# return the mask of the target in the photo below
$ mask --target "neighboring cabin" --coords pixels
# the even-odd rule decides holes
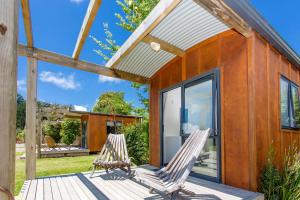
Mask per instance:
[[[138,116],[122,115],[116,115],[91,112],[71,111],[64,115],[68,118],[76,118],[81,120],[81,128],[82,132],[81,137],[81,147],[89,149],[90,152],[100,152],[106,140],[108,134],[110,133],[114,134],[115,132],[114,120],[118,128],[122,127],[120,126],[136,123],[141,123],[142,118]]]

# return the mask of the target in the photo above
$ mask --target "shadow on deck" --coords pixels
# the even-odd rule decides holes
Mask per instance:
[[[121,171],[115,170],[107,174],[103,171],[97,171],[91,179],[90,177],[90,173],[86,173],[72,174],[59,176],[45,177],[25,182],[22,191],[22,199],[27,200],[72,200],[95,200],[116,199],[114,200],[125,199],[135,200],[142,199],[148,200],[165,199],[170,199],[166,196],[155,192],[150,194],[149,189],[144,185],[136,181],[135,178],[130,178]],[[190,190],[196,193],[196,195],[191,196],[180,194],[179,199],[198,199],[213,200],[226,199],[230,200],[245,199],[249,200],[254,199],[264,199],[261,194],[240,189],[192,177],[189,177],[187,182],[185,183],[186,189]],[[144,168],[140,168],[140,170],[149,170]]]

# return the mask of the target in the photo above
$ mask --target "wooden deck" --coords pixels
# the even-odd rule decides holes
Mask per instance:
[[[89,149],[82,148],[78,147],[57,147],[55,148],[41,148],[41,157],[44,158],[48,158],[65,157],[84,156],[90,155],[89,154]]]
[[[157,200],[162,199],[168,199],[168,197],[162,194],[154,193],[150,194],[149,189],[134,179],[135,178],[129,179],[122,171],[116,170],[107,174],[103,171],[99,171],[94,174],[93,178],[90,178],[90,173],[83,173],[49,177],[40,178],[35,180],[25,182],[20,199],[25,200],[102,200],[109,199],[120,200],[120,199],[124,200],[153,199]],[[245,199],[250,200],[259,199],[263,199],[261,194],[235,188],[225,185],[190,177],[189,178],[185,185],[187,189],[196,192],[195,196],[180,195],[181,199],[200,199],[215,200],[223,199],[232,200]],[[142,170],[147,170],[143,168]]]

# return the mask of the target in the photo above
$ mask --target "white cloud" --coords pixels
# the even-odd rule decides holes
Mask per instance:
[[[78,105],[74,105],[74,110],[77,111],[87,111],[87,107],[82,106]]]
[[[71,3],[79,4],[83,2],[85,0],[70,0]]]
[[[56,73],[48,71],[42,71],[39,76],[40,80],[43,82],[51,83],[63,89],[68,90],[75,90],[80,88],[81,87],[80,83],[75,81],[75,79],[74,75],[69,75],[67,76],[60,72],[58,73]]]
[[[19,91],[26,91],[26,81],[24,80],[18,80],[17,83],[17,87]]]
[[[111,77],[100,75],[99,76],[98,81],[102,83],[106,83],[104,82],[111,83],[120,83],[121,81],[121,79],[119,79]]]

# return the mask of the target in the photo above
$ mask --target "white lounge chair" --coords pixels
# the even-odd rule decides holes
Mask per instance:
[[[193,167],[209,136],[211,129],[209,129],[202,131],[196,130],[191,134],[172,159],[167,166],[154,173],[145,173],[141,171],[136,171],[136,179],[149,186],[151,193],[154,189],[167,194],[172,198],[175,198],[179,192],[182,192],[189,195],[193,195],[194,193],[190,191],[184,189],[184,184]]]
[[[112,169],[119,168],[129,174],[131,173],[131,169],[130,164],[131,164],[130,159],[128,156],[127,148],[124,134],[109,134],[107,138],[106,142],[101,151],[98,157],[94,160],[93,165],[94,165],[93,170],[91,177],[92,177],[97,167],[101,168],[104,168],[107,173],[109,169]]]

